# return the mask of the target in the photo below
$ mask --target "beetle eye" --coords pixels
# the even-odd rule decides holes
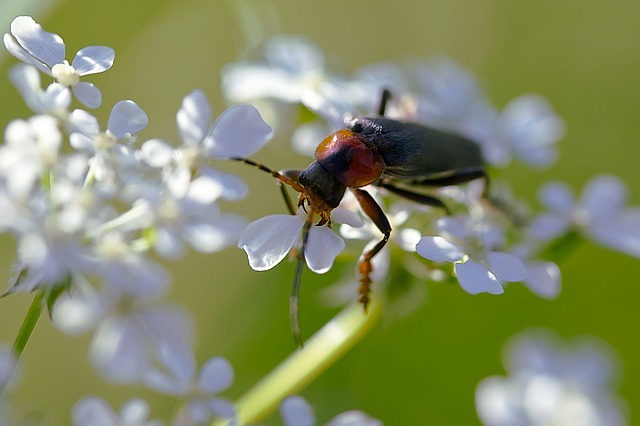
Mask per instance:
[[[351,130],[356,133],[360,133],[363,131],[363,127],[361,123],[357,122],[355,123],[354,123]]]

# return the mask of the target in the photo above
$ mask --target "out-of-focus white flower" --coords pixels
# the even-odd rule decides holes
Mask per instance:
[[[65,87],[70,87],[77,99],[86,106],[90,108],[96,108],[100,106],[102,101],[102,95],[98,88],[91,83],[79,81],[81,76],[104,72],[112,67],[115,55],[113,49],[105,46],[89,46],[79,50],[70,65],[65,59],[65,46],[61,37],[56,34],[46,32],[30,16],[19,16],[12,21],[10,30],[11,34],[5,33],[3,39],[6,48],[14,56],[22,61],[33,65],[42,72],[56,79],[58,83]]]
[[[531,235],[534,239],[545,241],[556,238],[573,229],[593,240],[605,246],[625,253],[635,257],[640,257],[640,207],[625,207],[628,196],[625,184],[617,177],[602,175],[591,179],[584,188],[581,199],[577,202],[567,184],[557,182],[549,183],[542,188],[539,196],[543,204],[549,211],[538,216],[531,225]]]
[[[10,381],[15,375],[15,371],[17,366],[15,357],[9,345],[0,344],[0,391],[4,390],[10,382]]]
[[[226,98],[235,102],[245,102],[268,98],[292,104],[302,104],[336,126],[341,126],[343,114],[354,111],[354,107],[366,90],[348,80],[330,74],[325,70],[324,55],[320,48],[305,38],[292,36],[277,36],[264,43],[264,61],[240,62],[228,65],[222,70],[222,89]],[[366,96],[373,96],[369,92]],[[379,97],[376,92],[374,98]]]
[[[562,344],[556,336],[546,332],[537,331],[514,338],[506,347],[504,364],[509,375],[505,377],[492,376],[480,382],[476,390],[476,408],[481,421],[488,426],[510,426],[514,425],[533,426],[543,425],[592,426],[620,426],[626,424],[626,412],[623,402],[612,391],[615,379],[611,348],[594,338],[577,339],[570,345]]]
[[[454,264],[454,269],[459,283],[464,290],[472,294],[487,292],[493,294],[500,294],[504,292],[502,281],[522,281],[526,276],[526,271],[522,261],[512,254],[495,250],[502,244],[502,233],[500,229],[485,221],[478,222],[459,217],[442,217],[435,222],[441,236],[424,236],[416,246],[416,250],[421,256],[436,262],[450,262]]]
[[[178,424],[192,425],[205,423],[213,417],[229,419],[235,416],[235,409],[231,403],[224,399],[214,396],[229,388],[233,382],[234,373],[231,365],[225,358],[215,357],[208,360],[196,375],[195,357],[187,347],[166,345],[160,349],[159,358],[163,368],[149,370],[144,377],[144,383],[153,390],[185,399],[177,411]]]
[[[563,120],[555,114],[548,101],[538,94],[526,94],[518,97],[511,101],[500,114],[499,121],[499,135],[497,143],[502,142],[505,152],[501,154],[506,160],[513,156],[526,163],[538,167],[547,167],[555,162],[557,155],[556,143],[564,136],[565,128]]]
[[[91,360],[104,377],[117,383],[134,383],[141,379],[152,363],[161,347],[167,345],[188,347],[191,343],[193,331],[192,319],[184,310],[172,304],[164,302],[159,298],[166,292],[167,283],[165,275],[164,279],[150,280],[144,285],[140,285],[136,282],[121,283],[107,287],[99,293],[90,286],[76,283],[75,290],[60,297],[53,309],[52,318],[55,325],[64,331],[70,333],[83,333],[90,329],[95,328],[90,350]]]
[[[119,413],[115,412],[104,399],[96,396],[85,396],[74,405],[72,413],[73,421],[74,426],[160,426],[162,422],[155,420],[149,420],[149,407],[146,401],[139,399],[132,399],[124,403]]]
[[[34,186],[46,172],[57,164],[62,141],[62,135],[54,118],[49,116],[41,115],[32,117],[28,121],[22,120],[12,120],[5,130],[5,142],[0,148],[0,176],[7,191],[11,196],[19,200],[25,200],[32,192]]]
[[[314,426],[316,423],[316,419],[310,404],[303,398],[299,396],[290,396],[282,401],[280,408],[280,413],[285,426]],[[372,418],[363,412],[354,410],[339,414],[328,422],[325,426],[382,426],[383,424],[380,420]]]
[[[35,67],[25,64],[20,64],[11,68],[9,72],[9,78],[20,93],[28,107],[34,112],[38,114],[49,114],[60,118],[64,117],[71,103],[71,93],[68,88],[58,83],[53,83],[48,86],[46,90],[42,90],[41,85],[40,75]]]

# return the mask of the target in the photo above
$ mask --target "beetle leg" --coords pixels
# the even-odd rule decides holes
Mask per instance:
[[[414,202],[439,208],[441,208],[445,211],[447,215],[451,214],[451,213],[447,206],[439,199],[435,197],[417,193],[396,187],[389,183],[381,182],[378,186],[382,187],[395,194]]]
[[[382,92],[380,100],[380,103],[377,111],[379,116],[384,116],[386,111],[386,107],[389,99],[392,97],[391,93],[388,89],[384,88]]]
[[[371,280],[370,275],[373,270],[372,259],[384,246],[388,242],[391,231],[391,226],[387,218],[382,209],[369,193],[360,189],[353,189],[353,192],[366,216],[370,218],[376,226],[383,234],[383,238],[371,249],[365,253],[359,267],[360,277],[359,300],[362,304],[365,312],[369,302],[369,295],[371,288]]]
[[[472,181],[481,178],[485,180],[485,186],[484,193],[488,193],[489,180],[489,176],[484,168],[470,168],[466,169],[460,170],[451,175],[443,177],[421,179],[410,182],[415,185],[436,186],[449,186],[456,185]]]

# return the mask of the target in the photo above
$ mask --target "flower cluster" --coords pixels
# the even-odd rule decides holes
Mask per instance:
[[[83,105],[93,108],[101,106],[101,92],[91,83],[79,81],[79,77],[108,70],[114,62],[113,49],[92,45],[79,51],[71,64],[64,60],[65,48],[61,36],[44,31],[31,17],[21,16],[12,21],[11,32],[4,35],[4,43],[9,52],[25,63],[11,69],[10,78],[35,116],[25,120],[17,119],[8,124],[0,151],[0,231],[14,236],[17,242],[16,272],[7,293],[33,292],[39,295],[34,303],[49,307],[54,324],[67,333],[93,332],[90,354],[93,363],[106,379],[120,383],[141,383],[185,401],[184,409],[179,410],[182,425],[206,422],[212,417],[233,418],[234,407],[215,395],[229,388],[233,375],[230,364],[221,357],[206,362],[198,379],[191,377],[196,367],[192,350],[194,328],[187,310],[162,299],[170,284],[170,277],[159,261],[171,261],[184,255],[187,247],[209,254],[235,244],[239,233],[246,223],[242,217],[221,211],[219,200],[240,200],[248,190],[241,179],[213,168],[210,160],[248,155],[271,137],[271,130],[254,107],[247,105],[233,106],[212,122],[210,106],[204,94],[197,90],[185,97],[176,117],[181,143],[176,146],[157,138],[138,144],[139,133],[149,124],[147,115],[133,100],[123,100],[114,105],[105,128],[88,110],[72,109],[71,92]],[[74,411],[75,424],[115,423],[115,415],[100,399],[90,398],[82,400]],[[128,422],[146,422],[146,404],[134,401],[124,407],[120,418]],[[13,369],[3,359],[0,381],[3,386]],[[39,71],[56,80],[42,89]]]
[[[476,409],[481,420],[486,426],[527,425],[622,425],[627,424],[626,407],[611,388],[615,386],[617,373],[611,349],[602,342],[593,338],[577,338],[569,345],[561,343],[558,337],[547,331],[538,330],[517,336],[508,343],[505,350],[504,363],[509,376],[505,377],[494,376],[484,379],[476,388]]]

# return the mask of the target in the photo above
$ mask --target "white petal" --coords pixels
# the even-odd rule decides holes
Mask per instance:
[[[603,218],[588,229],[588,232],[594,240],[608,247],[625,253],[635,257],[640,257],[640,208],[628,208],[617,214]]]
[[[105,46],[88,46],[77,52],[72,64],[72,65],[80,76],[104,72],[112,67],[114,61],[115,53],[112,48]]]
[[[521,160],[536,166],[549,166],[556,156],[554,144],[564,135],[564,123],[553,111],[547,100],[536,94],[525,94],[511,101],[503,110],[501,118],[504,133],[512,147]]]
[[[303,398],[299,396],[291,396],[283,400],[280,406],[280,413],[285,426],[313,426],[315,423],[315,417],[312,409],[308,402]]]
[[[171,163],[175,152],[172,146],[160,139],[152,139],[144,142],[140,148],[142,160],[153,167],[164,167]]]
[[[555,238],[568,231],[570,225],[570,221],[568,217],[555,214],[541,214],[534,219],[530,225],[529,231],[529,235],[536,240],[546,241]]]
[[[69,137],[70,145],[76,150],[85,152],[89,154],[95,154],[95,144],[92,138],[88,137],[81,133],[72,133]]]
[[[263,98],[273,98],[282,100],[286,102],[300,102],[301,88],[297,81],[292,81],[292,77],[288,72],[263,65],[244,63],[226,65],[222,70],[222,83],[221,87],[225,98],[238,102],[248,102]]]
[[[211,123],[211,107],[204,93],[199,90],[195,90],[183,99],[181,107],[177,114],[177,123],[181,139],[185,145],[195,145],[200,143],[205,139]]]
[[[176,259],[182,257],[185,253],[185,247],[180,236],[175,230],[162,227],[156,230],[155,238],[153,244],[155,251],[162,256],[171,259]]]
[[[225,358],[220,357],[216,357],[207,361],[202,368],[200,372],[198,382],[201,389],[207,394],[217,394],[229,388],[233,382],[234,374],[232,366]]]
[[[526,264],[527,272],[527,276],[524,282],[530,290],[539,296],[548,299],[554,299],[559,295],[561,288],[561,275],[560,268],[553,262],[538,261],[534,262],[533,261]]]
[[[416,247],[419,242],[421,238],[421,234],[418,230],[410,228],[401,229],[396,232],[394,239],[399,247],[404,250],[410,252],[416,252]]]
[[[524,263],[519,258],[512,254],[501,252],[491,252],[487,254],[486,260],[489,264],[492,273],[501,280],[513,282],[525,279],[526,275],[526,269]]]
[[[515,383],[511,383],[505,378],[493,376],[485,379],[477,385],[475,397],[476,409],[481,420],[485,425],[508,426],[523,426],[531,424],[528,419],[524,418],[522,406],[522,397],[521,393]]]
[[[72,414],[74,426],[108,426],[118,424],[119,420],[116,414],[108,404],[106,401],[101,398],[92,396],[85,396],[74,405]]]
[[[272,128],[264,122],[257,109],[251,105],[238,105],[230,108],[221,114],[214,124],[209,135],[204,142],[207,154],[211,156],[224,158],[247,157],[259,149],[272,135]]]
[[[100,131],[98,122],[97,118],[86,111],[79,109],[74,109],[69,116],[69,120],[71,127],[70,131],[75,132],[79,132],[88,137],[97,135]]]
[[[238,247],[243,248],[247,254],[250,265],[254,270],[261,271],[270,269],[283,260],[299,236],[304,221],[296,215],[270,215],[257,220],[248,225],[242,232],[239,239]]]
[[[96,86],[91,83],[85,82],[80,82],[73,86],[72,90],[77,99],[83,104],[89,108],[93,109],[97,108],[101,105],[102,101],[102,95],[100,91]]]
[[[364,224],[364,221],[361,215],[357,212],[345,207],[339,206],[331,211],[331,218],[334,222],[347,225],[352,228],[362,228]]]
[[[9,34],[4,34],[3,40],[4,44],[7,49],[13,56],[27,64],[34,65],[40,71],[48,75],[51,75],[51,70],[47,65],[31,56],[23,47],[19,45],[17,41]]]
[[[163,344],[158,357],[163,364],[167,367],[169,371],[175,378],[179,385],[187,387],[191,382],[194,379],[196,362],[194,355],[188,346],[184,345],[179,345]]]
[[[187,225],[185,231],[185,237],[191,246],[196,250],[202,253],[214,253],[237,243],[240,233],[247,225],[245,219],[233,214],[222,214],[213,219],[211,223],[195,223]]]
[[[443,216],[436,221],[435,225],[439,232],[439,233],[444,234],[458,240],[462,240],[468,235],[469,231],[464,220],[459,217]]]
[[[482,264],[469,260],[463,263],[456,263],[454,267],[460,286],[467,292],[471,294],[477,294],[485,292],[493,294],[502,294],[504,291],[502,287],[494,275],[485,268]]]
[[[550,182],[540,188],[538,196],[543,205],[548,209],[561,214],[569,215],[573,209],[575,204],[575,200],[571,189],[564,182]]]
[[[268,40],[264,48],[266,60],[271,66],[284,69],[294,74],[302,74],[308,72],[312,72],[323,68],[324,64],[324,55],[321,49],[315,44],[306,38],[298,36],[276,36]]]
[[[126,401],[122,407],[120,412],[122,420],[125,424],[135,424],[146,425],[149,423],[144,423],[148,417],[150,412],[150,408],[147,402],[141,399],[132,399],[127,401]]]
[[[78,294],[72,295],[66,295],[61,297],[54,306],[52,314],[52,320],[55,325],[66,333],[75,334],[84,332],[93,327],[103,314],[99,298],[93,299],[84,297]]]
[[[344,250],[345,246],[344,240],[333,232],[330,227],[322,226],[312,226],[308,238],[306,246],[304,250],[305,258],[307,264],[311,270],[317,273],[324,273],[330,270],[337,255]]]
[[[335,417],[326,424],[326,426],[383,426],[383,424],[380,420],[372,418],[365,413],[357,410],[350,410],[352,411],[347,411],[340,414]]]
[[[191,187],[197,182],[202,182],[202,184],[198,183],[198,185],[203,185],[203,190],[206,188],[210,195],[204,198],[214,201],[221,197],[228,200],[238,200],[244,198],[248,192],[247,184],[240,178],[233,174],[224,173],[212,168],[204,167],[199,170],[196,178],[192,183]]]
[[[604,217],[614,214],[620,210],[624,205],[628,197],[627,189],[625,185],[618,177],[603,175],[591,179],[587,184],[583,190],[580,202],[580,206],[588,211],[591,216]]]
[[[125,319],[112,318],[103,322],[94,335],[90,350],[91,359],[98,370],[107,378],[113,381],[123,383],[132,383],[137,381],[148,367],[149,359],[146,344],[135,327],[130,321]]]
[[[437,262],[455,262],[459,260],[464,256],[464,252],[461,251],[459,247],[442,237],[438,236],[425,236],[420,239],[416,246],[417,253],[430,260]]]
[[[43,105],[46,111],[67,110],[71,102],[71,91],[67,88],[58,83],[51,83],[46,89],[42,98]]]
[[[134,135],[146,127],[148,123],[148,116],[134,101],[128,100],[123,100],[115,104],[111,112],[108,122],[107,128],[115,137],[119,139],[127,135]]]
[[[19,16],[14,19],[11,24],[11,32],[21,46],[36,58],[45,63],[50,67],[56,64],[63,62],[65,55],[65,47],[62,38],[56,34],[47,32],[29,16]]]

